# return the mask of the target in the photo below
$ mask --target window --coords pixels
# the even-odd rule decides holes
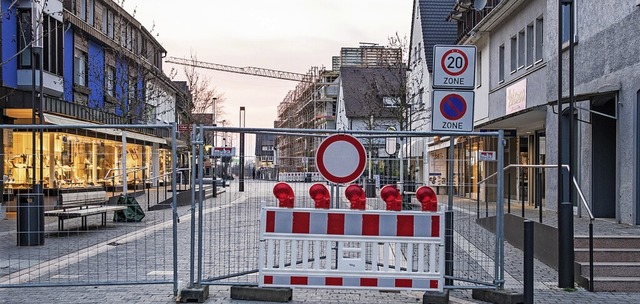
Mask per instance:
[[[87,20],[87,1],[89,0],[80,0],[80,5],[79,18],[82,20],[86,22]]]
[[[562,38],[563,44],[568,43],[570,34],[570,15],[571,11],[570,9],[571,5],[563,5],[562,8]],[[577,1],[573,1],[574,9],[574,34],[577,35]],[[576,37],[574,35],[574,43]]]
[[[75,49],[74,54],[74,84],[82,86],[87,86],[87,79],[88,75],[87,70],[87,53],[79,49]]]
[[[112,66],[108,66],[106,67],[105,76],[105,94],[109,96],[114,97],[115,95],[115,68]]]
[[[106,14],[107,18],[106,23],[106,33],[109,38],[114,39],[114,15],[113,11],[109,10],[108,10]]]
[[[543,22],[543,18],[541,17],[537,19],[536,18],[535,33],[535,41],[536,39],[535,46],[535,60],[540,62],[543,58],[543,50],[544,40],[543,33],[544,35]]]
[[[510,58],[511,68],[511,72],[515,72],[517,69],[517,36],[513,36],[510,40],[511,54]]]
[[[31,68],[31,47],[30,47],[32,39],[31,32],[31,10],[18,10],[19,42],[19,51],[18,68]]]
[[[482,82],[482,53],[483,52],[479,51],[477,53],[476,59],[477,57],[476,64],[476,86],[479,87],[481,86]]]
[[[44,55],[43,60],[44,70],[57,75],[62,75],[63,71],[63,36],[62,23],[48,15],[44,15],[43,22],[43,49]]]
[[[527,26],[526,33],[526,65],[528,66],[532,66],[534,61],[533,59],[534,49],[534,24],[532,23]]]
[[[400,105],[400,101],[398,97],[390,97],[386,96],[384,97],[383,98],[383,106],[386,107],[397,107]]]
[[[86,20],[89,25],[93,26],[95,18],[94,19],[95,5],[95,0],[87,0],[87,20]]]
[[[524,67],[525,63],[525,31],[523,28],[518,34],[518,69]]]
[[[499,80],[500,82],[504,81],[505,77],[505,72],[504,74],[505,68],[505,48],[504,44],[499,47]]]
[[[132,102],[137,99],[138,94],[137,93],[136,77],[134,76],[129,76],[129,86],[128,90],[129,102]]]

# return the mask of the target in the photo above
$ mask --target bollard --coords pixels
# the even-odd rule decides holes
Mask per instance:
[[[533,304],[533,300],[534,296],[533,292],[534,268],[534,222],[530,220],[524,220],[524,244],[523,248],[524,258],[524,270],[524,304]]]

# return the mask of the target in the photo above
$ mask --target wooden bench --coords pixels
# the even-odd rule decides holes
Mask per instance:
[[[58,229],[59,231],[63,230],[64,220],[80,217],[83,229],[87,229],[87,224],[86,217],[93,215],[102,215],[102,226],[106,226],[106,218],[107,212],[127,209],[127,206],[113,206],[107,205],[108,200],[107,200],[105,191],[91,191],[87,192],[63,193],[59,194],[56,209],[44,212],[45,216],[58,216]]]

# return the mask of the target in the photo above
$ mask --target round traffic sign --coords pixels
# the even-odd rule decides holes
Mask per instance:
[[[363,145],[355,137],[344,134],[337,134],[328,137],[321,143],[316,153],[316,162],[318,170],[323,177],[329,181],[335,183],[348,183],[354,181],[364,172],[366,161],[366,153]]]
[[[445,52],[441,59],[441,65],[442,69],[447,75],[452,76],[458,76],[464,73],[469,65],[469,61],[465,52],[459,49],[454,48]]]
[[[440,105],[440,110],[444,118],[451,120],[457,120],[461,118],[465,115],[467,108],[467,104],[463,97],[457,94],[448,94],[441,100]]]

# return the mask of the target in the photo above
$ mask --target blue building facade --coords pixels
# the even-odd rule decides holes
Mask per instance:
[[[71,190],[75,189],[121,187],[124,182],[140,182],[151,177],[162,175],[170,166],[170,147],[165,139],[171,136],[166,129],[127,130],[126,156],[122,154],[122,133],[118,130],[94,129],[64,129],[64,125],[117,124],[167,124],[176,121],[176,101],[185,98],[185,92],[177,87],[162,71],[162,60],[166,51],[141,24],[112,0],[40,1],[22,1],[0,0],[0,12],[2,19],[0,43],[0,63],[2,124],[47,124],[62,125],[59,130],[43,132],[42,137],[36,132],[5,128],[2,135],[0,165],[6,178],[0,184],[4,192],[18,191],[42,182],[44,189]],[[128,167],[141,169],[125,179],[118,172],[123,161]]]

